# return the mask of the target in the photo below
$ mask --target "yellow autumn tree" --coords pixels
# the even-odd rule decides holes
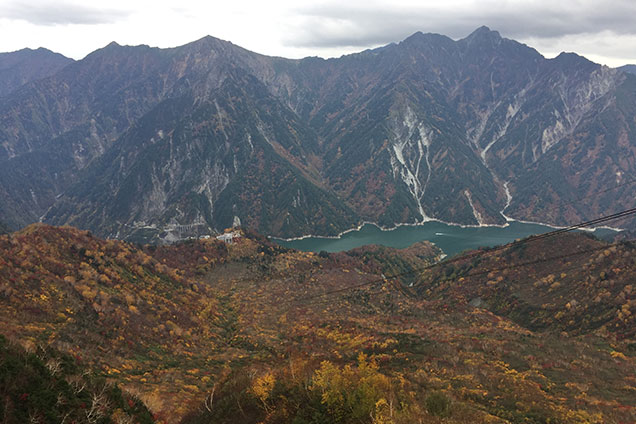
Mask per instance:
[[[377,362],[369,361],[367,355],[359,354],[357,367],[346,365],[341,368],[328,361],[321,362],[321,366],[314,374],[312,381],[312,389],[321,391],[321,400],[336,420],[342,420],[349,417],[353,421],[366,419],[370,416],[376,417],[381,422],[390,422],[391,411],[392,393],[390,379],[379,372]]]
[[[251,389],[255,396],[264,404],[265,410],[269,412],[268,400],[274,387],[275,383],[275,377],[273,373],[269,372],[264,375],[254,380],[253,384]]]

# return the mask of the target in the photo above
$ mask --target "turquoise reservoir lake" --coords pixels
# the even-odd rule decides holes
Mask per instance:
[[[317,252],[321,251],[334,252],[343,251],[370,244],[375,244],[398,248],[405,248],[417,242],[426,240],[432,242],[450,256],[454,255],[463,251],[480,247],[489,247],[508,243],[517,239],[548,232],[555,228],[539,224],[524,223],[513,221],[504,227],[462,227],[434,221],[414,226],[400,226],[394,229],[383,230],[372,224],[365,224],[362,228],[345,233],[340,238],[308,237],[303,239],[288,241],[277,239],[272,240],[283,246],[304,251],[310,251]],[[592,233],[598,237],[608,236],[616,231],[607,229],[598,229]]]

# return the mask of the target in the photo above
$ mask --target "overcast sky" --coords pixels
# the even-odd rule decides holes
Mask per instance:
[[[600,63],[613,66],[636,62],[636,0],[383,0],[349,0],[327,1],[279,0],[252,1],[242,0],[181,0],[177,1],[145,0],[0,0],[0,52],[12,51],[27,47],[45,47],[73,58],[78,59],[112,41],[130,45],[144,44],[161,47],[173,47],[211,35],[263,54],[297,58],[308,56],[333,57],[399,41],[417,31],[440,33],[455,39],[463,38],[479,26],[486,25],[507,37],[526,43],[550,58],[563,51],[574,51]]]

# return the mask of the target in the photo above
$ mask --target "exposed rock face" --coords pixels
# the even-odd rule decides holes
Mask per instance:
[[[15,227],[40,219],[88,228],[107,236],[141,239],[171,239],[228,227],[237,221],[271,235],[296,236],[309,233],[336,234],[367,219],[385,225],[434,219],[473,225],[505,223],[509,217],[561,224],[610,212],[626,205],[636,191],[630,184],[595,197],[591,194],[627,181],[635,170],[636,76],[603,67],[571,53],[547,60],[534,50],[483,27],[459,42],[440,35],[417,33],[402,42],[336,59],[291,60],[261,56],[210,36],[175,49],[118,46],[114,43],[69,66],[0,100],[0,218]]]

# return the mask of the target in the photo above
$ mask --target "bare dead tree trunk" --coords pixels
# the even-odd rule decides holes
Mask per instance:
[[[212,410],[212,409],[216,385],[212,388],[212,390],[209,396],[207,397],[206,398],[204,404],[205,407],[211,414]]]
[[[245,416],[246,418],[246,415],[241,405],[238,397],[236,397],[237,404],[240,411],[244,418]]]
[[[97,422],[99,419],[104,417],[104,410],[106,410],[108,406],[108,401],[105,393],[107,386],[106,382],[98,393],[93,393],[91,400],[91,404],[90,408],[86,412],[86,417],[88,422],[92,424]]]

